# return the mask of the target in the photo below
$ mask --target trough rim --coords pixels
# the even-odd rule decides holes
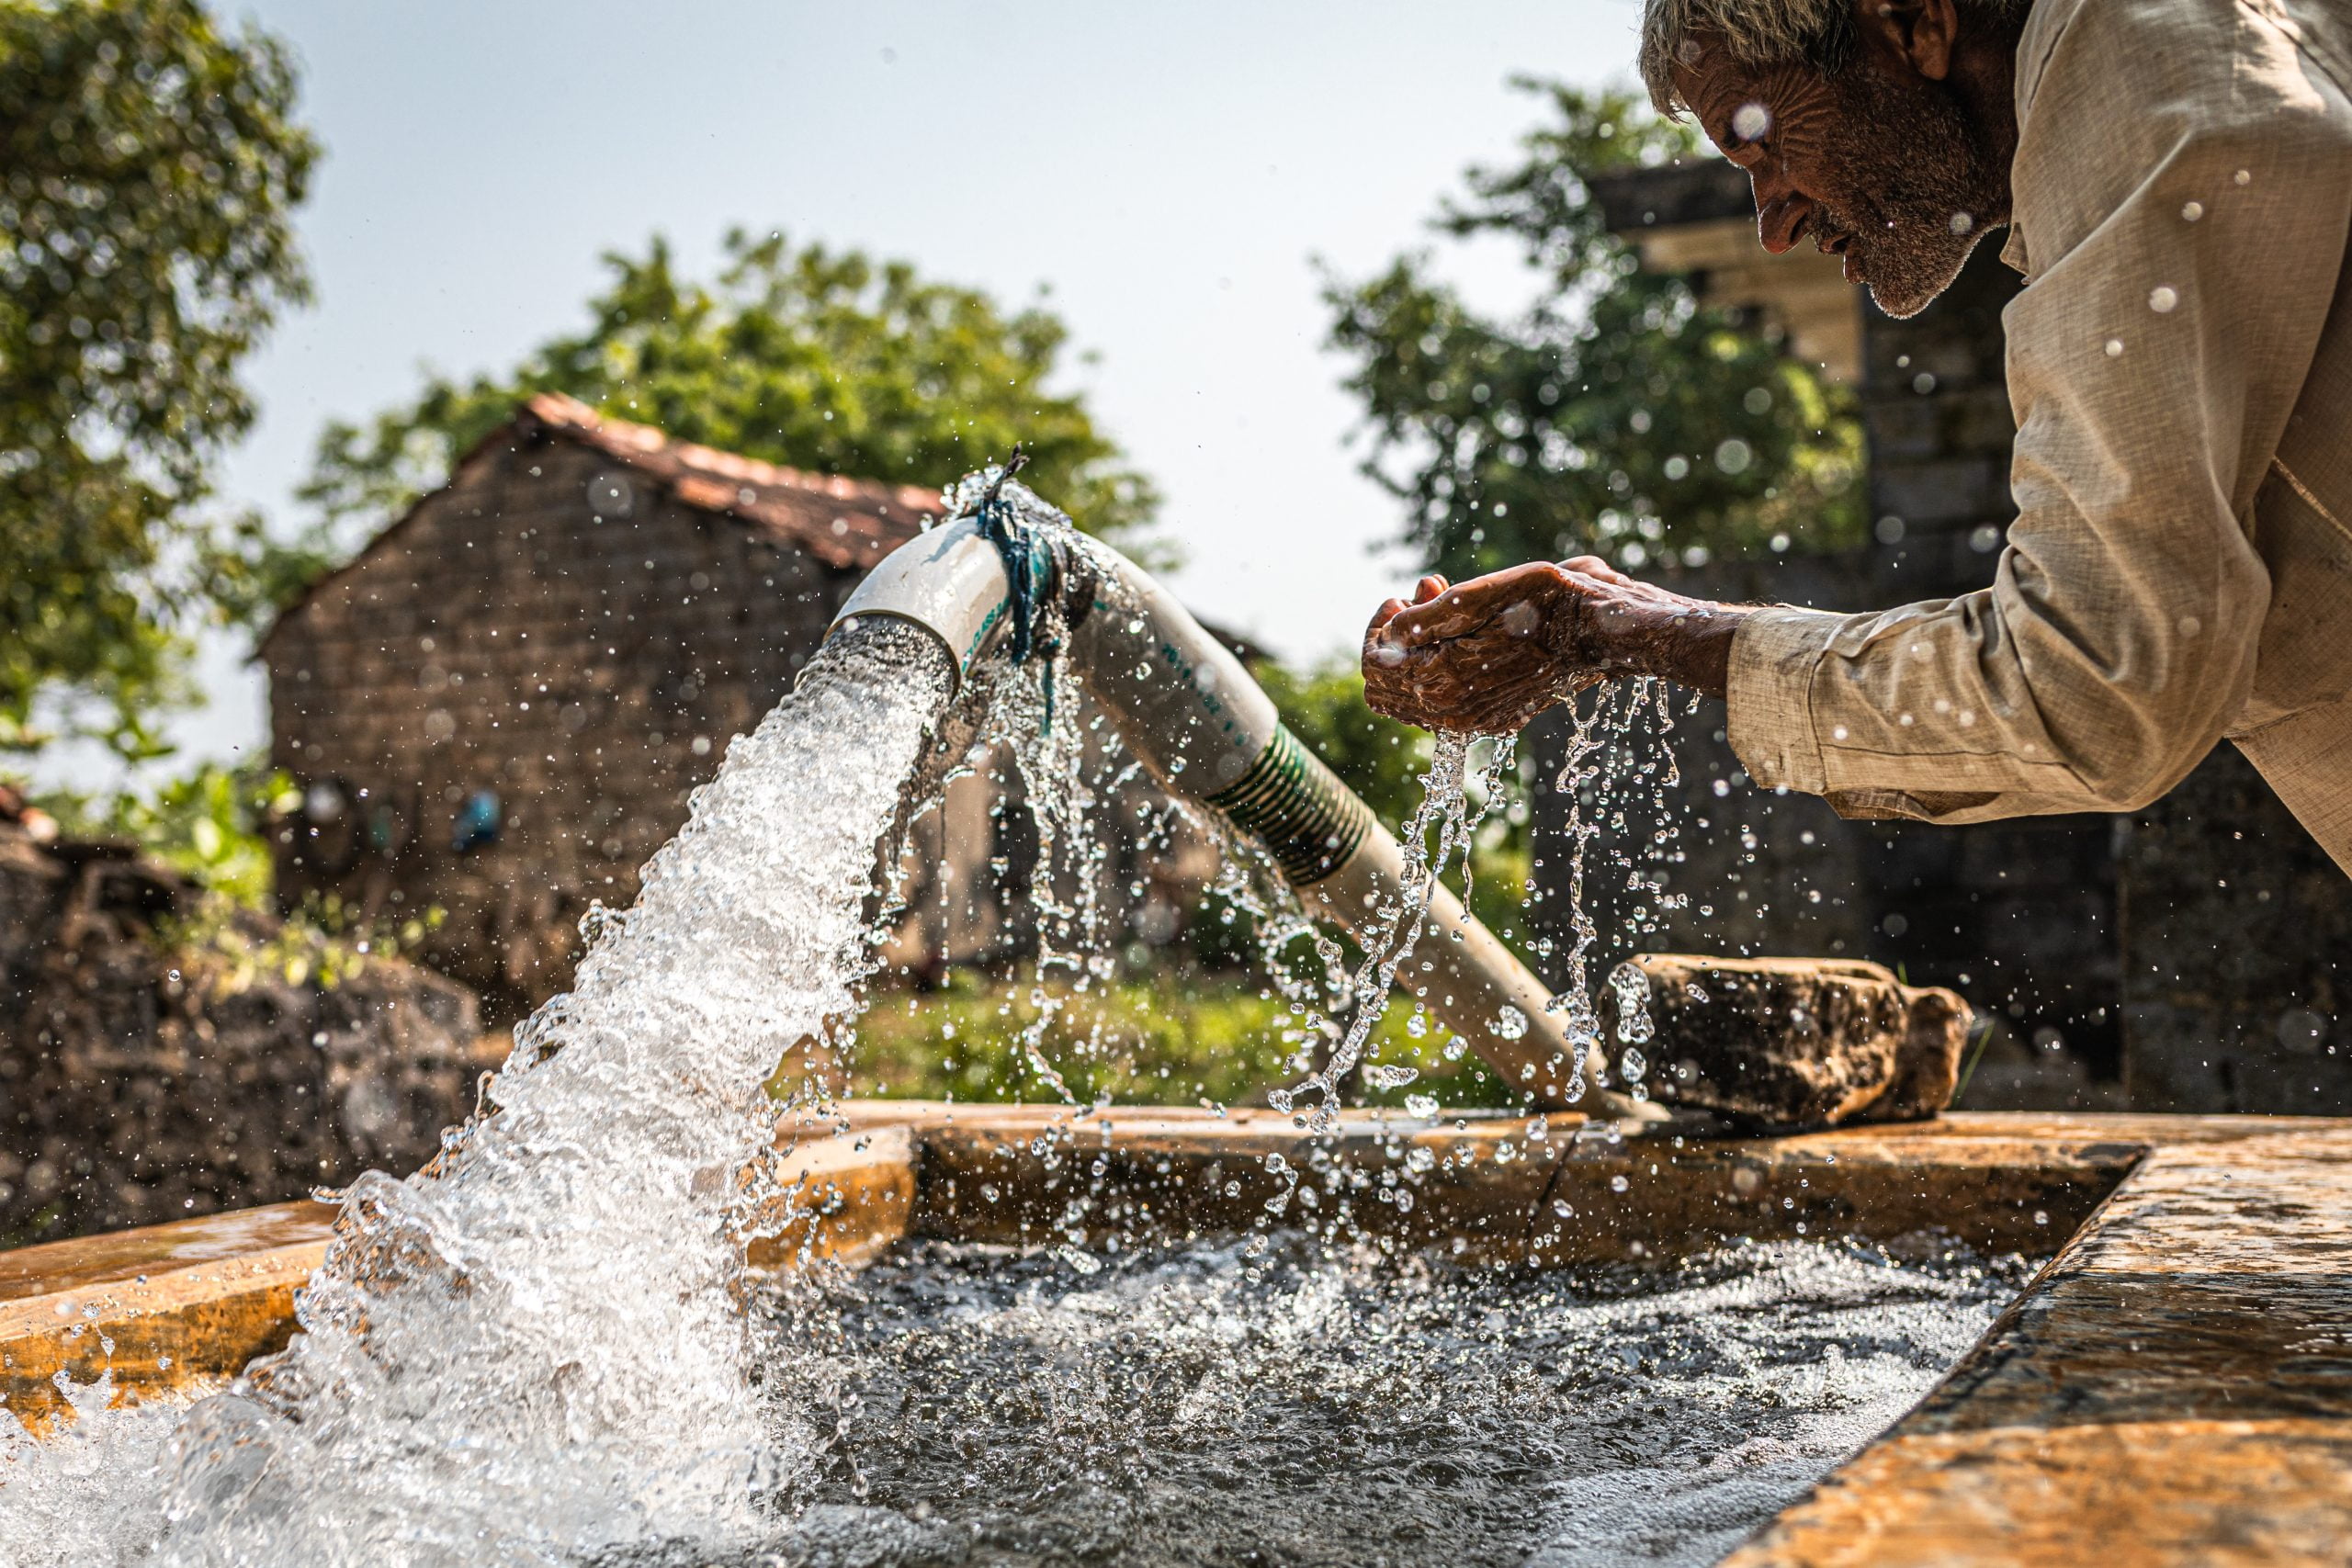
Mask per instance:
[[[1156,1224],[1198,1221],[1202,1168],[1274,1149],[1374,1172],[1425,1146],[1446,1159],[1413,1224],[1370,1201],[1389,1180],[1358,1182],[1363,1219],[1409,1242],[1472,1234],[1480,1258],[1561,1262],[1607,1242],[1640,1253],[1641,1211],[1623,1209],[1589,1233],[1544,1220],[1555,1201],[1598,1202],[1610,1177],[1645,1168],[1655,1186],[1624,1201],[1671,1209],[1691,1238],[1803,1234],[1808,1213],[1864,1235],[1954,1191],[1975,1195],[1981,1229],[2016,1244],[2038,1215],[2053,1255],[1917,1405],[1723,1561],[1723,1568],[1898,1568],[1905,1564],[2339,1564],[2352,1558],[2352,1119],[2100,1113],[1951,1112],[1932,1122],[1756,1139],[1626,1136],[1571,1114],[1545,1120],[1454,1113],[1434,1120],[1353,1111],[1323,1141],[1274,1112],[868,1101],[781,1133],[777,1167],[797,1197],[749,1255],[764,1268],[830,1257],[853,1266],[908,1236],[948,1234],[1039,1238],[1035,1218],[1060,1202],[1056,1150],[1104,1151]],[[57,1382],[114,1373],[113,1400],[219,1384],[291,1334],[295,1293],[325,1255],[335,1209],[300,1201],[0,1252],[0,1404],[42,1433],[72,1418]],[[1235,1162],[1235,1213],[1261,1205],[1268,1179],[1258,1159]],[[998,1171],[1018,1201],[976,1196]]]

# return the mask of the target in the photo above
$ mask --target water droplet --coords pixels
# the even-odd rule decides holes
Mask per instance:
[[[2109,357],[2119,357],[2124,353],[2124,343],[2119,338],[2110,338],[2104,344],[2104,351]]]
[[[2178,291],[2169,286],[2159,286],[2151,291],[2149,298],[2149,308],[2158,314],[2168,313],[2177,308],[2179,302]]]
[[[1409,1116],[1421,1119],[1434,1118],[1438,1114],[1440,1107],[1434,1097],[1425,1094],[1415,1094],[1405,1097],[1404,1107]]]
[[[2200,220],[2204,214],[2205,209],[2202,203],[2191,200],[2184,204],[2180,214],[2185,221],[2195,222]]]

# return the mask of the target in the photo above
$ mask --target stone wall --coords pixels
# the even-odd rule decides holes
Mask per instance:
[[[376,959],[333,987],[237,960],[228,950],[266,950],[276,934],[271,922],[243,917],[201,946],[175,937],[174,923],[195,912],[191,886],[121,845],[41,842],[0,812],[0,1244],[9,1246],[303,1197],[375,1167],[406,1174],[436,1153],[442,1130],[471,1112],[480,1074],[498,1065],[505,1043],[480,1037],[472,997],[450,981],[397,960]]]
[[[2125,1089],[2134,1108],[2341,1115],[2352,1110],[2352,884],[2307,835],[2245,761],[2226,745],[2163,801],[2120,824],[2118,834]]]
[[[691,791],[716,773],[730,737],[749,730],[785,694],[854,581],[741,523],[681,504],[594,450],[557,438],[514,447],[460,470],[454,486],[425,501],[387,538],[279,625],[269,643],[274,762],[307,784],[305,817],[279,829],[278,885],[285,901],[330,893],[368,912],[447,911],[423,956],[481,991],[492,1016],[509,1021],[562,985],[578,945],[577,923],[593,899],[623,907],[637,894],[639,867],[684,821]]]

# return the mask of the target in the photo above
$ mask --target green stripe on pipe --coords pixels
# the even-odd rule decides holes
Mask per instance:
[[[1294,886],[1306,886],[1332,874],[1352,855],[1374,823],[1368,807],[1285,728],[1278,726],[1272,739],[1242,779],[1205,799],[1237,827],[1260,839]]]

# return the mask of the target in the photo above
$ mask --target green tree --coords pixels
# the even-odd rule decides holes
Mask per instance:
[[[546,342],[510,373],[459,381],[435,376],[418,398],[360,426],[337,422],[325,431],[303,496],[319,506],[326,529],[351,518],[375,525],[442,478],[455,456],[510,417],[519,398],[542,390],[561,391],[616,416],[652,423],[679,437],[805,469],[934,484],[1005,457],[1017,441],[1032,455],[1026,480],[1097,534],[1131,536],[1151,518],[1157,495],[1095,426],[1079,396],[1046,389],[1062,363],[1068,329],[1038,304],[1007,314],[980,291],[921,279],[909,265],[735,231],[727,237],[723,269],[708,286],[679,277],[667,243],[657,236],[642,258],[610,253],[611,285],[589,304],[588,330]]]
[[[1824,549],[1861,540],[1860,434],[1849,395],[1824,381],[1748,322],[1698,303],[1685,277],[1641,272],[1631,249],[1606,231],[1585,176],[1695,152],[1693,131],[1658,118],[1633,95],[1521,83],[1547,98],[1554,122],[1528,134],[1515,167],[1468,171],[1466,199],[1445,204],[1435,227],[1457,240],[1497,235],[1516,242],[1539,282],[1538,298],[1520,321],[1486,320],[1429,276],[1426,257],[1403,257],[1372,280],[1327,289],[1336,317],[1330,342],[1357,363],[1345,384],[1364,400],[1370,446],[1363,468],[1408,506],[1401,539],[1429,569],[1459,578],[1532,559],[1593,551],[1636,567],[1669,555],[1687,559],[1754,548],[1782,534]]]
[[[182,667],[192,617],[248,608],[254,582],[243,561],[258,524],[204,515],[210,464],[255,413],[236,369],[282,309],[309,296],[290,223],[318,150],[293,118],[296,74],[280,43],[254,28],[225,33],[194,0],[0,0],[0,750],[28,750],[46,739],[38,719],[105,739],[127,757],[153,754],[153,712],[188,694]]]

